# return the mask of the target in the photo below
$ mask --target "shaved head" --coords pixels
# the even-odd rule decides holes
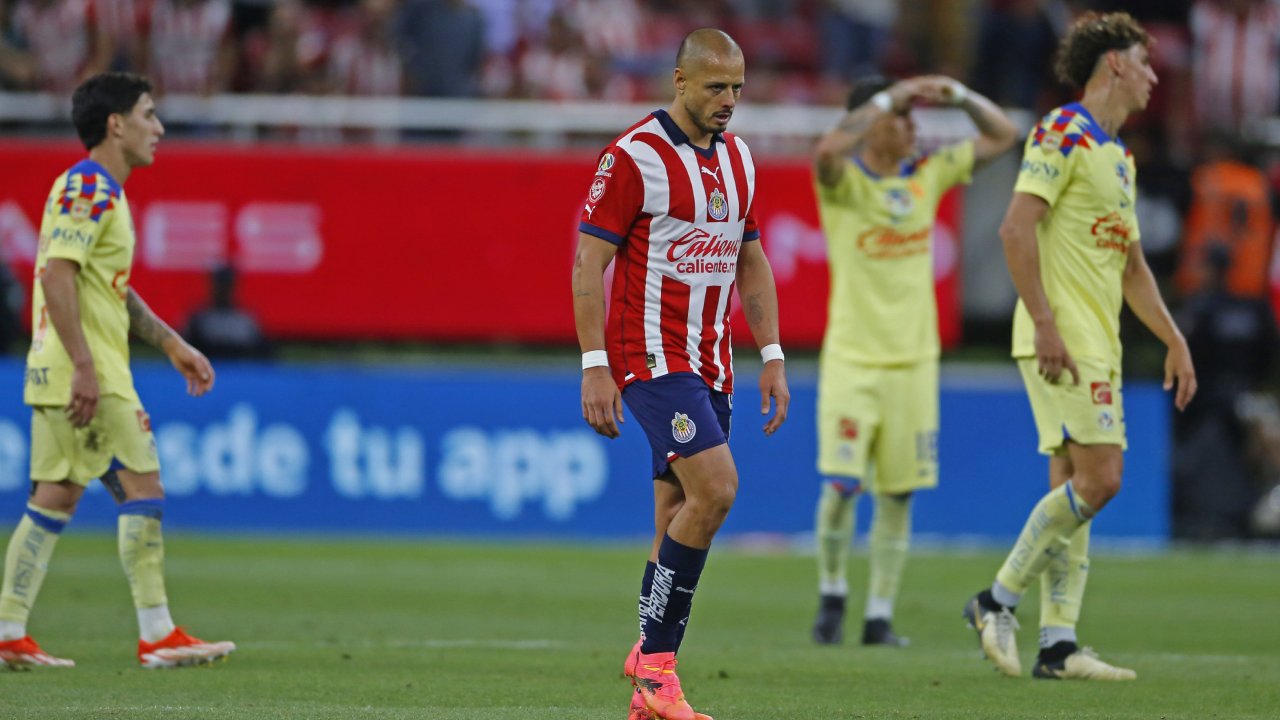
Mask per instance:
[[[676,67],[688,71],[695,66],[704,66],[710,62],[730,58],[742,58],[741,48],[727,33],[715,28],[701,28],[689,33],[683,40],[676,56]]]
[[[689,33],[681,43],[672,77],[676,96],[670,111],[678,124],[692,137],[701,142],[711,142],[711,136],[725,131],[739,97],[745,76],[745,61],[740,47],[729,35],[716,28],[702,28]]]

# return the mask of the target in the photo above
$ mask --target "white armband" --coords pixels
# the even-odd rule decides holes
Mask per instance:
[[[951,82],[951,96],[950,101],[952,105],[957,106],[962,105],[969,95],[969,90],[964,84],[958,81]]]
[[[773,360],[784,360],[784,354],[780,345],[775,343],[767,345],[761,349],[761,354],[762,360],[766,363]]]
[[[887,91],[881,91],[874,94],[870,99],[870,103],[876,107],[882,112],[887,113],[891,112],[893,107],[893,101]]]
[[[582,369],[584,370],[595,367],[608,367],[609,364],[606,350],[592,350],[582,354]]]

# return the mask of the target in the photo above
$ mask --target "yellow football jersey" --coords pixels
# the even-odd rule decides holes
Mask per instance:
[[[1073,103],[1050,112],[1028,137],[1015,191],[1041,196],[1051,208],[1036,228],[1043,286],[1065,345],[1072,356],[1098,359],[1117,369],[1120,365],[1119,315],[1123,301],[1122,277],[1131,244],[1140,240],[1135,210],[1135,165],[1130,153],[1119,140],[1108,135],[1081,104]],[[1013,357],[1034,357],[1034,324],[1020,299],[1014,315]]]
[[[831,284],[828,317],[822,352],[826,359],[872,365],[897,365],[935,358],[940,354],[933,267],[933,229],[937,207],[943,194],[955,184],[970,182],[974,160],[973,143],[969,140],[904,163],[896,176],[881,177],[871,172],[856,159],[849,161],[838,184],[829,188],[817,182],[817,196],[822,227],[827,241]]]
[[[70,400],[70,386],[73,369],[70,358],[50,320],[42,287],[38,279],[52,257],[75,261],[80,267],[76,280],[81,326],[94,361],[100,392],[137,400],[129,367],[129,320],[125,302],[135,245],[135,234],[129,207],[122,187],[96,162],[85,159],[57,178],[46,202],[41,227],[32,305],[32,343],[27,359],[24,398],[28,405],[66,405]]]

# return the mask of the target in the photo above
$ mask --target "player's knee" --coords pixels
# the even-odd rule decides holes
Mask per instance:
[[[694,496],[689,497],[687,501],[689,506],[693,508],[709,524],[719,525],[727,516],[736,498],[736,481],[721,481],[709,483]]]
[[[719,483],[712,489],[708,499],[710,513],[722,519],[727,516],[736,498],[736,483],[725,482]]]
[[[1118,469],[1114,471],[1109,471],[1102,474],[1097,484],[1098,491],[1107,502],[1119,494],[1122,484],[1122,474]]]
[[[69,514],[74,514],[78,506],[79,501],[83,494],[83,489],[69,481],[55,482],[33,482],[29,498],[32,505],[42,509]]]
[[[1088,474],[1078,473],[1072,480],[1073,489],[1096,513],[1120,492],[1122,481],[1122,474],[1119,468],[1104,467]]]

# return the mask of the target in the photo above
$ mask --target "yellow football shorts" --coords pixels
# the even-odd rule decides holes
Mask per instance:
[[[939,362],[935,359],[906,365],[884,367],[825,361],[820,364],[818,400],[818,470],[822,475],[860,479],[866,489],[879,493],[897,494],[935,487],[937,483],[938,384]]]
[[[84,428],[75,428],[67,418],[63,407],[37,406],[32,407],[31,450],[31,478],[35,481],[60,481],[69,479],[84,486],[105,474],[114,459],[129,470],[140,474],[159,470],[157,450],[148,415],[138,401],[113,395],[102,395],[99,400],[94,418]]]
[[[1059,454],[1065,451],[1068,439],[1082,445],[1105,444],[1117,445],[1127,450],[1127,443],[1123,408],[1121,374],[1104,362],[1085,358],[1075,358],[1079,376],[1079,384],[1073,384],[1071,374],[1065,370],[1056,383],[1050,383],[1039,375],[1037,359],[1033,358],[1018,358],[1018,366],[1024,380],[1039,436],[1039,452],[1048,455]]]

